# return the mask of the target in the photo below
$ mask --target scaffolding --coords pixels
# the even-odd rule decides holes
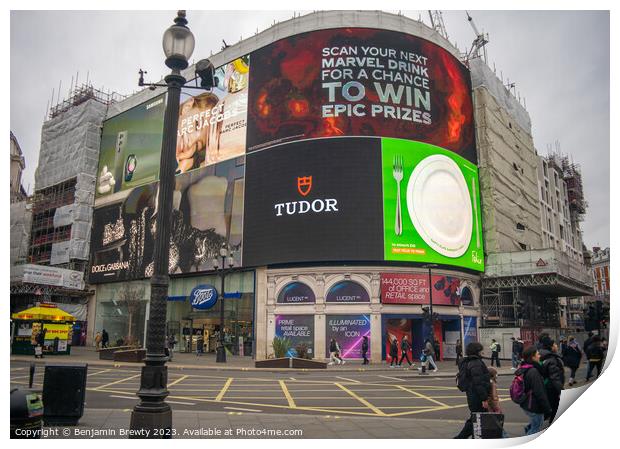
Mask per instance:
[[[68,98],[59,101],[55,105],[50,107],[47,113],[47,118],[51,119],[67,111],[71,108],[79,105],[89,100],[93,100],[98,102],[107,106],[113,103],[123,100],[128,97],[115,92],[105,92],[102,90],[97,89],[87,82],[88,83],[77,86],[72,85],[68,94]],[[52,94],[52,104],[53,102],[53,92]]]
[[[571,216],[571,222],[582,222],[587,208],[587,202],[585,198],[580,164],[575,163],[566,155],[561,153],[559,149],[559,145],[556,141],[556,150],[548,155],[545,159],[549,165],[554,167],[562,174],[562,178],[566,183],[570,214]]]

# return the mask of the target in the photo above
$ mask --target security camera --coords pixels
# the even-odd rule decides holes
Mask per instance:
[[[211,88],[217,85],[219,80],[214,74],[215,70],[213,63],[208,59],[202,59],[196,63],[195,68],[195,72],[197,76],[201,78],[201,86],[207,89]]]

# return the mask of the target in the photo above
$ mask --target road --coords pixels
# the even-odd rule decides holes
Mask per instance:
[[[211,411],[238,413],[302,414],[334,416],[352,416],[462,421],[468,416],[465,395],[456,388],[453,377],[420,376],[416,371],[400,369],[385,371],[346,372],[328,371],[262,372],[237,370],[210,372],[204,370],[180,369],[169,369],[168,387],[170,394],[167,399],[174,410]],[[86,408],[130,410],[137,402],[136,392],[139,386],[140,372],[139,368],[90,367],[88,373],[86,401]],[[502,407],[507,422],[520,425],[526,422],[525,414],[510,400],[508,390],[512,375],[499,376],[498,388]],[[11,362],[11,386],[25,386],[28,382],[28,362]],[[37,366],[34,388],[42,388],[44,367]],[[584,373],[582,369],[578,375],[582,385]]]

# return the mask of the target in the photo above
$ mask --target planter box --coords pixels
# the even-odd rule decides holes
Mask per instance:
[[[103,348],[98,351],[99,353],[99,359],[102,360],[114,360],[114,353],[118,351],[123,350],[135,349],[134,347],[130,346],[117,346],[119,347],[115,347]]]
[[[114,361],[125,362],[143,362],[146,355],[146,349],[131,349],[127,350],[119,350],[114,353]]]
[[[328,363],[308,359],[304,359],[292,357],[291,358],[285,357],[287,358],[281,358],[269,359],[255,362],[255,368],[281,368],[304,369],[326,369]]]

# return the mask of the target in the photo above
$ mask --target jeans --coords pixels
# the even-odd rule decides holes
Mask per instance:
[[[428,356],[427,357],[427,362],[432,366],[434,370],[438,370],[437,366],[433,358],[434,357],[430,355]]]
[[[527,411],[528,410],[523,410],[530,420],[529,424],[525,428],[525,435],[532,435],[540,432],[542,426],[544,421],[544,414],[540,414]]]
[[[499,354],[498,352],[492,352],[491,359],[491,366],[493,366],[493,362],[495,361],[496,365],[498,368],[500,367]]]
[[[400,361],[398,363],[399,366],[402,365],[403,360],[405,360],[405,358],[410,366],[412,365],[412,363],[409,358],[407,351],[403,351],[401,357]]]
[[[512,356],[512,367],[516,369],[519,365],[520,358],[518,354],[513,353]]]
[[[596,377],[598,378],[602,368],[603,362],[602,360],[597,362],[589,361],[588,366],[588,368],[586,377],[586,381],[587,381],[592,377],[594,369],[596,367],[597,371]]]

